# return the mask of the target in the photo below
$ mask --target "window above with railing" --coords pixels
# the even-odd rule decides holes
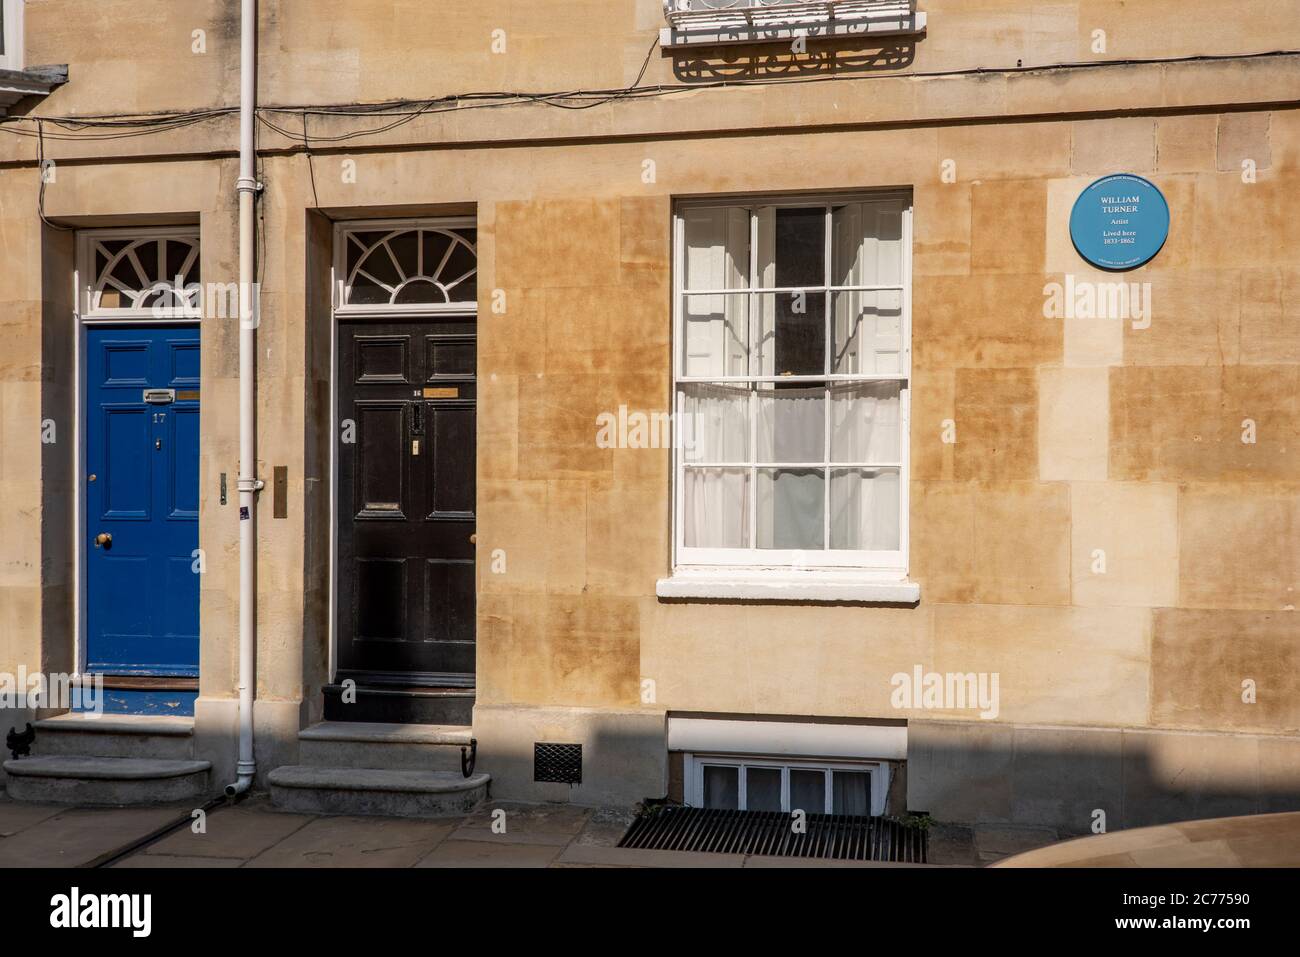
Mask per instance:
[[[703,45],[792,41],[797,38],[822,39],[841,37],[912,35],[925,32],[926,14],[916,10],[917,0],[664,0],[665,17],[669,25],[661,31],[661,44],[666,48]]]

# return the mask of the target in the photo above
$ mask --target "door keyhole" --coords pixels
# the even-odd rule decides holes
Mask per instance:
[[[155,440],[155,450],[161,450],[162,446],[161,438]]]

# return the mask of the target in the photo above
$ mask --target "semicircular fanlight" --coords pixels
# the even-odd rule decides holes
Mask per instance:
[[[93,279],[90,285],[89,309],[93,312],[186,314],[198,310],[200,302],[200,269],[199,242],[197,237],[94,238],[91,244]]]
[[[477,266],[476,233],[474,229],[431,227],[405,227],[388,230],[358,230],[347,233],[345,304],[356,306],[473,304],[477,298]]]

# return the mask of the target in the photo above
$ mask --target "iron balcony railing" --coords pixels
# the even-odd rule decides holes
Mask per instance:
[[[799,36],[828,37],[869,33],[882,35],[920,33],[925,29],[925,14],[916,10],[917,0],[664,0],[665,17],[669,25],[661,34],[663,45],[668,47],[708,43],[738,43],[786,40]]]

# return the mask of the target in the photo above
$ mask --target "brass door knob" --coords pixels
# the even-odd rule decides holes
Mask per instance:
[[[477,544],[477,535],[478,534],[474,533],[469,536],[469,544]]]
[[[111,533],[100,532],[95,538],[95,547],[111,546],[112,541],[112,537]]]

